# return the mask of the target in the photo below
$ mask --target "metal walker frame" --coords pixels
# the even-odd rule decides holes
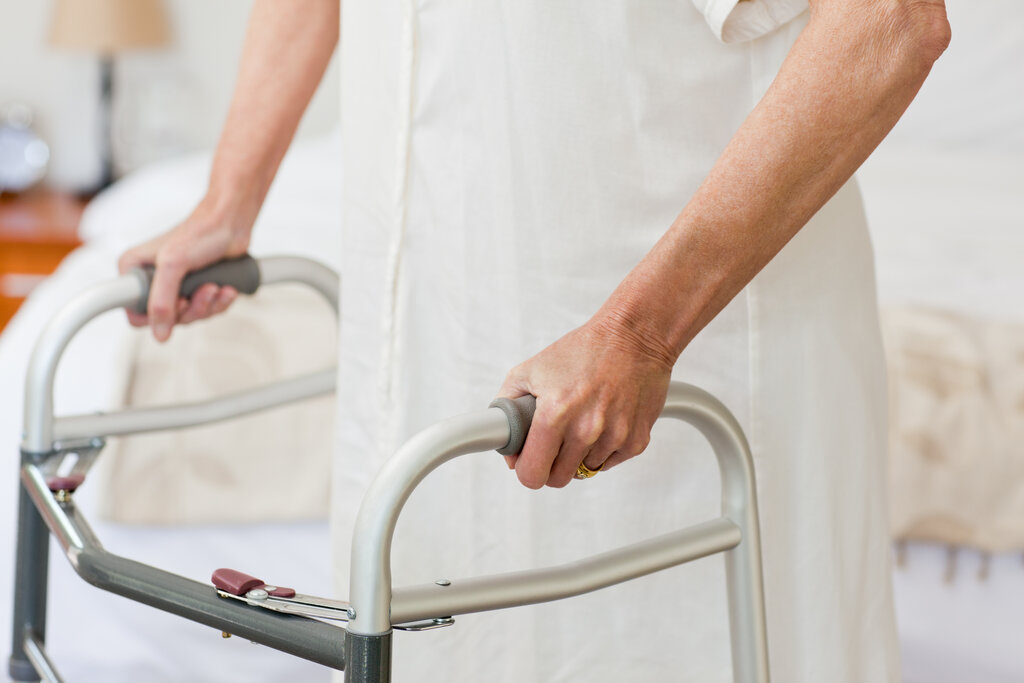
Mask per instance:
[[[334,391],[335,377],[333,368],[201,403],[82,416],[54,417],[53,388],[57,364],[70,339],[92,318],[111,309],[133,306],[145,311],[151,273],[138,271],[84,291],[65,306],[44,329],[31,358],[26,384],[25,425],[21,459],[12,651],[8,673],[16,681],[63,681],[45,649],[49,534],[53,534],[76,573],[94,586],[344,672],[346,683],[388,683],[391,679],[391,629],[419,630],[448,624],[458,615],[557,600],[596,590],[716,553],[725,554],[734,680],[741,683],[769,683],[769,674],[759,532],[753,462],[742,428],[722,403],[701,389],[682,383],[671,384],[662,417],[680,419],[696,427],[711,444],[721,469],[721,516],[710,521],[561,566],[392,589],[390,559],[391,539],[402,507],[415,487],[436,467],[459,456],[492,450],[516,454],[523,444],[533,412],[532,398],[496,401],[490,408],[445,420],[413,437],[381,468],[364,497],[355,524],[351,562],[350,602],[284,594],[254,578],[236,591],[191,580],[105,551],[74,502],[73,494],[103,446],[103,437],[181,428],[227,419]],[[288,256],[255,260],[245,256],[189,275],[181,290],[186,297],[205,281],[229,284],[249,294],[265,283],[298,282],[314,287],[337,310],[338,276],[317,262]],[[321,619],[348,621],[344,630]]]

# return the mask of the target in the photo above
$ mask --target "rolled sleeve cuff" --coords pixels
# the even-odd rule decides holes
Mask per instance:
[[[701,12],[714,34],[723,42],[730,43],[744,42],[764,36],[797,17],[809,8],[807,0],[693,0],[696,7]]]

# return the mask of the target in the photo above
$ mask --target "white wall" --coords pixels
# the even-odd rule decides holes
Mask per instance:
[[[945,0],[952,32],[951,44],[936,64],[917,97],[879,151],[884,154],[890,149],[905,148],[942,154],[1024,155],[1024,5],[1018,0]]]
[[[164,0],[172,26],[172,44],[165,49],[123,55],[117,62],[116,140],[120,167],[131,168],[160,157],[214,146],[227,110],[234,81],[251,0]],[[93,57],[54,49],[46,43],[54,0],[3,0],[0,10],[0,107],[11,101],[24,101],[36,111],[36,129],[51,146],[50,185],[72,189],[89,188],[99,174],[98,68]],[[299,136],[323,134],[335,125],[337,114],[337,68],[335,59],[301,126]]]

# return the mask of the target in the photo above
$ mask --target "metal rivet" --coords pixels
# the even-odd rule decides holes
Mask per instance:
[[[354,608],[350,607],[346,610],[347,617],[348,615],[349,620],[354,620],[356,617],[356,612]]]
[[[246,598],[254,600],[263,600],[267,599],[268,595],[267,591],[259,588],[250,590],[246,595]]]
[[[447,579],[439,579],[435,581],[435,584],[439,586],[446,587],[451,585],[451,581]]]
[[[225,631],[222,631],[221,636],[226,639],[231,637],[231,634]]]
[[[69,491],[65,489],[61,489],[56,492],[55,496],[56,500],[60,503],[65,503],[69,501],[71,497],[71,495]]]

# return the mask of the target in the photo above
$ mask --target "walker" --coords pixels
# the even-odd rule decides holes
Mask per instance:
[[[145,311],[153,271],[140,269],[80,293],[51,320],[36,344],[28,369],[21,463],[12,650],[8,672],[15,681],[63,681],[45,649],[49,533],[54,535],[78,575],[97,587],[343,672],[346,683],[386,683],[391,680],[392,629],[420,630],[449,626],[458,615],[569,598],[717,553],[725,556],[734,680],[743,683],[768,683],[769,676],[759,534],[753,464],[748,444],[737,421],[718,400],[698,388],[682,383],[671,384],[662,416],[690,422],[711,443],[721,470],[722,514],[717,519],[560,566],[393,589],[390,562],[391,537],[403,505],[417,484],[434,469],[455,457],[492,450],[515,454],[522,448],[534,410],[533,398],[495,400],[491,407],[442,421],[411,438],[379,471],[361,503],[354,532],[349,602],[306,596],[230,569],[215,570],[210,586],[105,551],[76,506],[73,495],[104,446],[104,437],[181,428],[227,419],[334,391],[333,368],[205,402],[101,414],[54,417],[53,390],[56,367],[69,340],[92,318],[111,309],[132,306]],[[205,281],[228,285],[251,294],[262,284],[301,282],[320,292],[337,312],[338,276],[315,261],[291,257],[255,259],[242,256],[191,274],[181,288],[186,297]]]

